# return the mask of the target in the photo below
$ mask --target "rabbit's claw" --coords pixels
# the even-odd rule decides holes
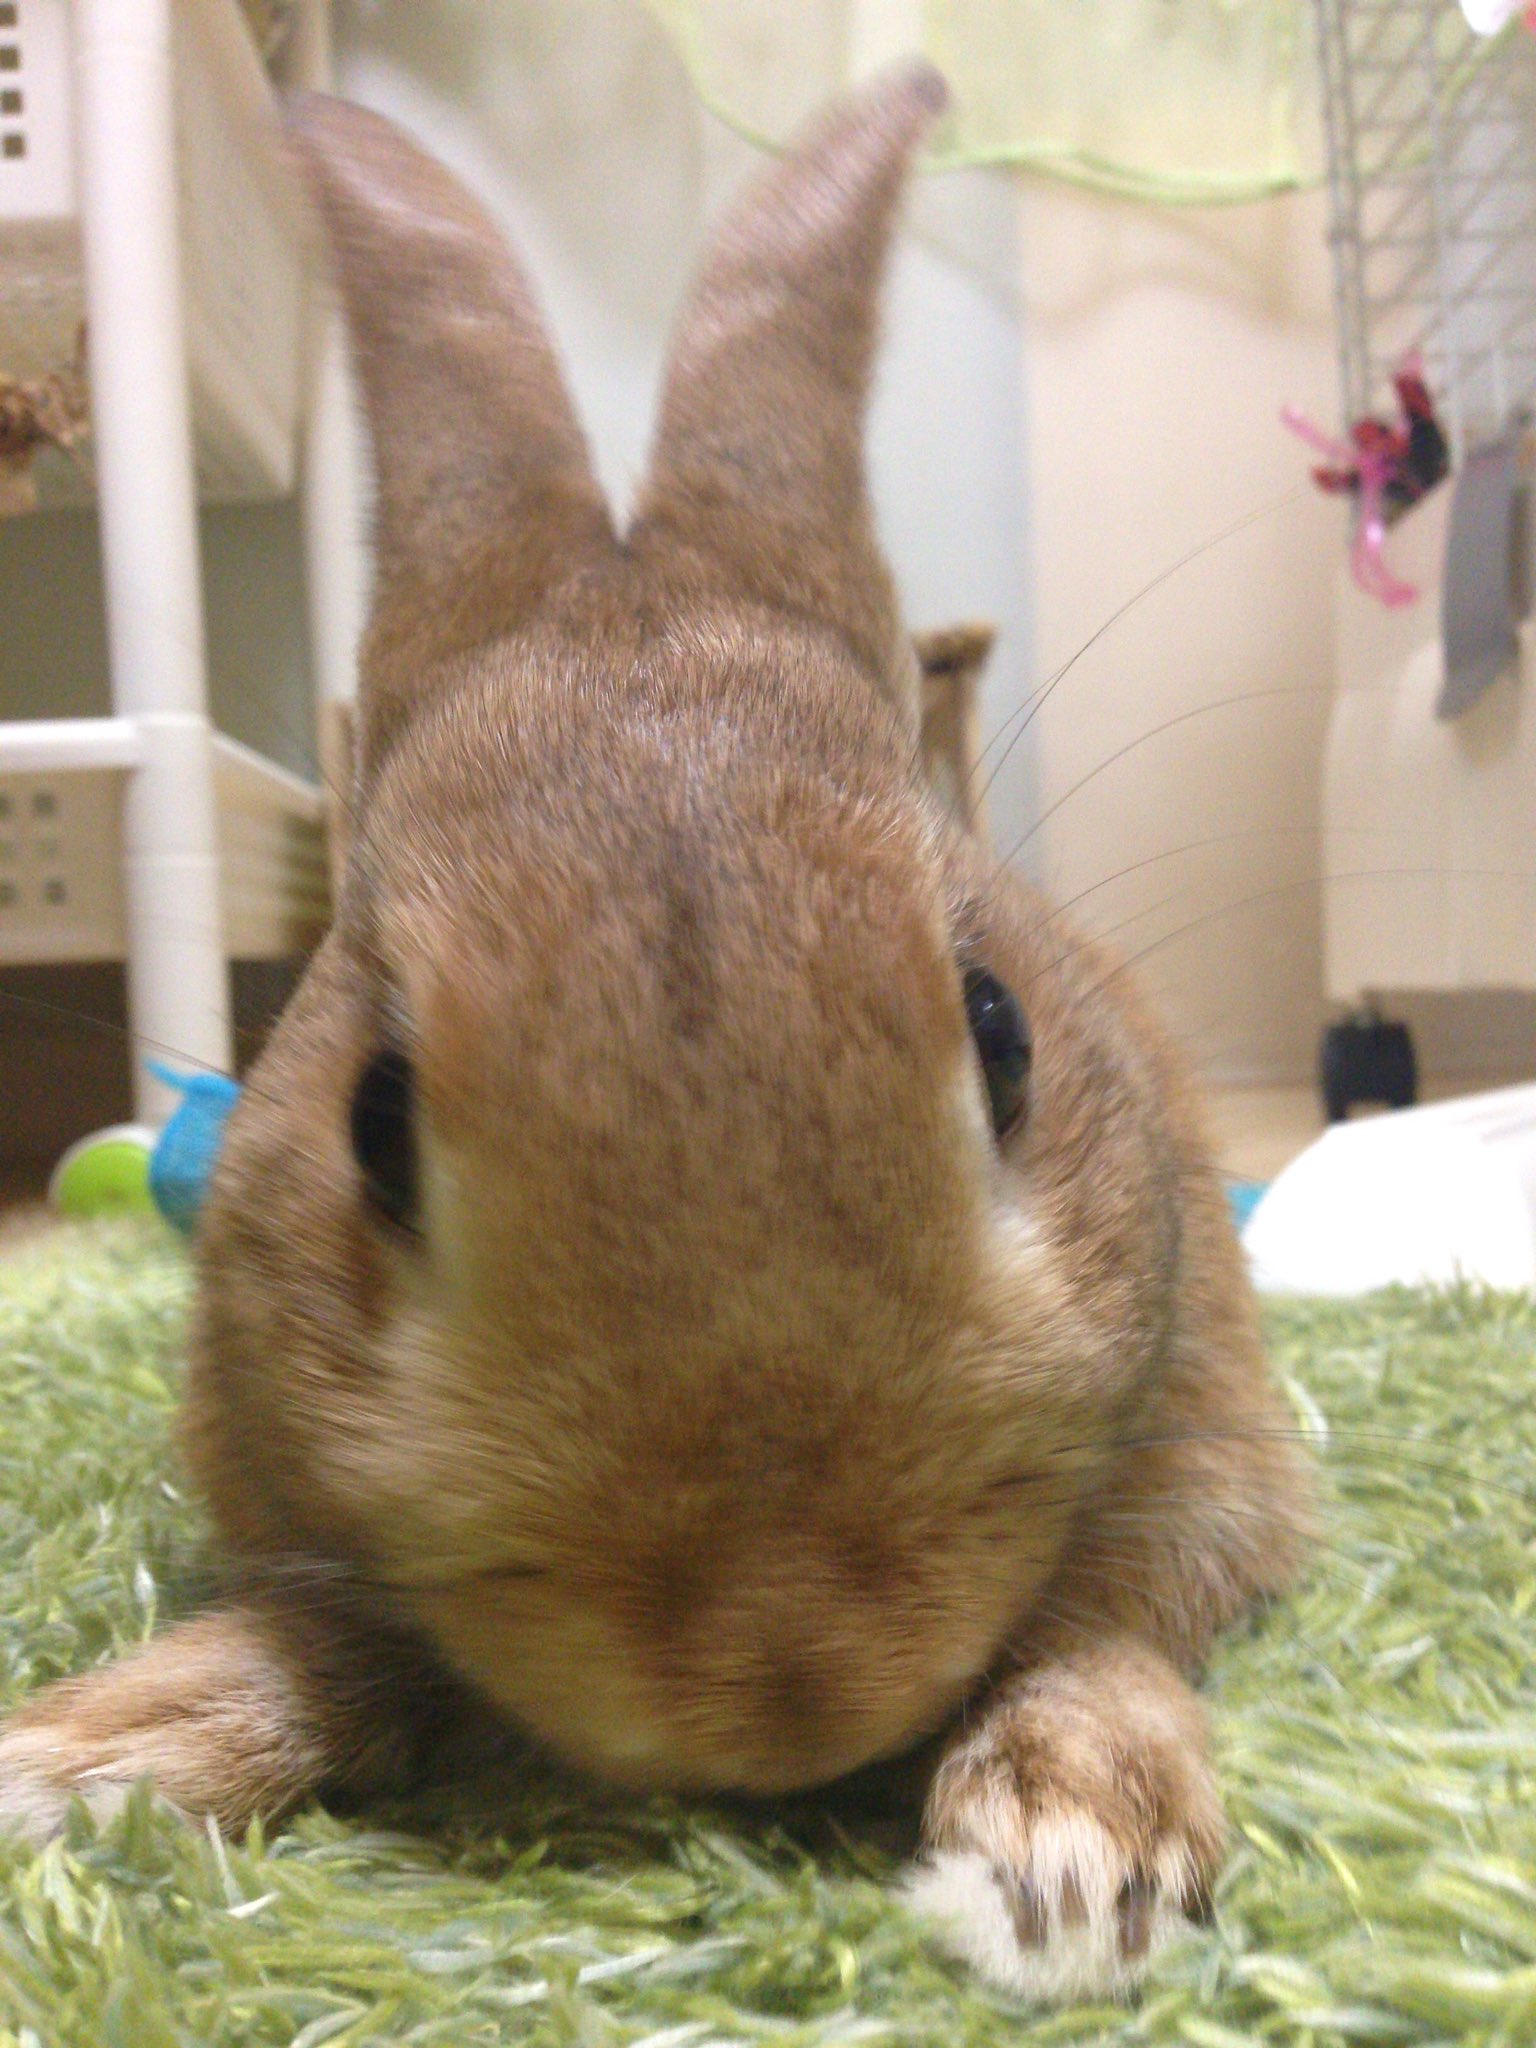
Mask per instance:
[[[907,1898],[937,1929],[945,1944],[1002,1989],[1053,2001],[1131,1990],[1157,1952],[1190,1921],[1207,1925],[1226,1830],[1204,1749],[1199,1709],[1170,1668],[1165,1677],[1139,1691],[1127,1673],[1122,1689],[1097,1692],[1090,1707],[1079,1689],[1044,1681],[1003,1702],[950,1752],[935,1783],[928,1814],[929,1852],[907,1879]]]

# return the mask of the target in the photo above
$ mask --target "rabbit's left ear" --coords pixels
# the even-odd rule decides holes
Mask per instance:
[[[867,500],[862,441],[882,278],[901,191],[916,148],[947,100],[943,80],[929,65],[914,62],[835,106],[800,146],[752,187],[715,237],[674,343],[649,479],[630,538],[662,578],[692,597],[718,593],[810,620],[837,633],[886,689],[899,669],[910,688],[911,660]]]
[[[550,341],[518,261],[486,213],[461,184],[388,120],[361,107],[316,95],[298,95],[288,108],[291,145],[328,231],[374,456],[376,569],[372,616],[363,655],[361,756],[365,779],[432,687],[433,668],[527,620],[554,591],[614,550],[609,516]]]

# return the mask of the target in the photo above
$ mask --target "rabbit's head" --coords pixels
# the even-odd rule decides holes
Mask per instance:
[[[920,776],[918,669],[873,532],[860,445],[881,271],[907,161],[944,97],[930,70],[910,68],[840,107],[752,190],[716,239],[676,340],[649,477],[628,532],[616,536],[523,278],[478,208],[388,123],[337,102],[305,102],[295,133],[334,248],[377,468],[377,588],[365,655],[354,835],[336,923],[238,1115],[210,1223],[193,1435],[216,1507],[237,1550],[342,1556],[379,1585],[455,1669],[565,1755],[618,1779],[771,1790],[822,1780],[908,1743],[952,1713],[1038,1595],[1161,1330],[1177,1230],[1152,1055],[1055,924],[950,821]]]

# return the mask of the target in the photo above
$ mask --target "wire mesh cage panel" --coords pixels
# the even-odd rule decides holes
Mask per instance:
[[[1476,36],[1454,0],[1315,0],[1327,138],[1342,390],[1346,421],[1394,410],[1391,376],[1414,350],[1420,351],[1458,462],[1536,406],[1536,37],[1517,20],[1492,41]]]
[[[1530,616],[1528,481],[1536,387],[1536,35],[1518,18],[1492,38],[1476,34],[1456,0],[1315,0],[1327,139],[1342,398],[1346,428],[1370,415],[1398,418],[1394,376],[1418,352],[1458,475],[1392,523],[1391,555],[1421,600],[1390,607],[1341,569],[1335,608],[1335,680],[1322,783],[1324,969],[1329,996],[1344,1005],[1406,991],[1536,990],[1536,812],[1529,799],[1536,768],[1536,624]]]

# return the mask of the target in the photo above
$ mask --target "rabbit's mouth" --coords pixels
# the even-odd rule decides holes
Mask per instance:
[[[909,1748],[949,1720],[995,1659],[999,1620],[959,1594],[948,1608],[933,1583],[908,1598],[850,1593],[805,1556],[745,1583],[684,1576],[667,1589],[629,1579],[599,1587],[519,1562],[414,1585],[411,1605],[453,1665],[505,1713],[565,1761],[609,1781],[636,1787],[772,1795],[824,1783]]]

